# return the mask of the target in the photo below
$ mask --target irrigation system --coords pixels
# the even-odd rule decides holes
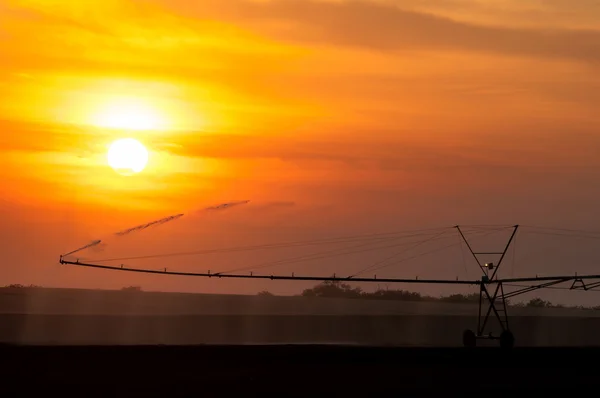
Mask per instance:
[[[463,332],[462,340],[465,347],[476,347],[479,339],[498,340],[501,347],[510,348],[514,346],[515,338],[510,328],[507,306],[507,299],[540,289],[551,288],[557,285],[570,282],[569,290],[591,290],[600,287],[600,275],[566,275],[505,278],[499,278],[498,273],[519,229],[519,225],[504,227],[511,230],[509,238],[501,250],[490,252],[475,251],[466,236],[462,226],[452,226],[459,234],[461,241],[465,245],[482,272],[481,278],[472,280],[462,279],[378,278],[376,274],[371,277],[358,276],[366,272],[382,268],[390,265],[381,265],[385,260],[377,263],[357,273],[347,276],[330,276],[258,274],[254,272],[243,272],[258,267],[245,267],[223,272],[184,272],[165,269],[134,268],[122,265],[116,266],[104,264],[113,261],[142,259],[213,253],[225,251],[239,251],[266,248],[282,247],[282,244],[277,244],[165,254],[116,258],[93,261],[68,260],[67,257],[100,243],[102,241],[95,241],[81,248],[60,256],[60,264],[116,271],[191,277],[210,278],[264,279],[278,281],[312,281],[380,283],[466,285],[479,286],[479,307],[477,324],[474,330],[468,329]],[[337,242],[352,242],[365,235],[334,239],[293,242],[287,246],[298,246]],[[500,334],[492,334],[490,324],[492,319],[496,320],[500,328]],[[439,239],[439,233],[410,247],[413,248],[428,241]],[[496,262],[484,262],[479,259],[483,256],[496,256]],[[385,240],[385,234],[370,235],[371,239]],[[362,251],[356,249],[362,245],[354,245],[353,250],[342,254],[356,253]],[[308,255],[297,258],[292,261],[300,261],[304,258],[320,258]],[[505,286],[519,288],[505,293]],[[276,265],[282,262],[273,262],[263,265],[268,266]],[[138,228],[145,228],[150,224],[146,224]],[[375,248],[382,249],[394,245]],[[600,235],[594,235],[593,238],[600,238]],[[326,256],[330,252],[320,253]],[[126,232],[134,231],[135,227]],[[159,223],[166,222],[164,218]]]

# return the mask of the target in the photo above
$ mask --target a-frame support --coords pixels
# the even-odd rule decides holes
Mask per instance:
[[[500,340],[500,346],[509,348],[514,345],[514,337],[509,328],[507,305],[507,301],[504,292],[502,282],[496,278],[497,273],[503,261],[518,230],[519,226],[515,224],[509,239],[502,252],[475,252],[469,243],[459,226],[456,227],[462,239],[483,273],[480,284],[478,322],[476,331],[466,330],[463,334],[463,343],[465,347],[472,347],[476,346],[477,339],[495,339]],[[495,336],[485,328],[489,326],[489,321],[492,316],[497,320],[501,330],[500,336]],[[479,258],[480,255],[496,255],[500,256],[497,264],[489,263],[482,263]],[[483,314],[484,303],[487,303],[487,308]]]

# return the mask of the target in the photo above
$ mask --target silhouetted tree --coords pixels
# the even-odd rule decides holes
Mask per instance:
[[[304,290],[302,295],[306,297],[333,297],[356,298],[361,297],[362,293],[362,289],[358,287],[353,289],[350,285],[342,283],[338,281],[324,281],[318,285],[313,288]]]
[[[533,298],[525,305],[528,307],[545,308],[554,306],[548,301],[543,300],[539,298]]]

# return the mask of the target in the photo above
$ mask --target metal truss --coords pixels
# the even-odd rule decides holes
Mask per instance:
[[[514,225],[510,236],[502,251],[496,252],[475,252],[460,227],[455,226],[460,236],[481,270],[483,274],[480,280],[469,280],[386,278],[363,278],[351,276],[339,277],[335,275],[331,276],[283,275],[271,275],[220,273],[205,272],[201,273],[172,271],[165,268],[161,270],[133,268],[122,266],[113,266],[65,260],[66,255],[59,257],[62,264],[108,270],[178,276],[212,278],[265,279],[278,280],[380,283],[444,284],[449,285],[479,285],[479,306],[477,326],[476,330],[465,330],[463,334],[463,346],[468,347],[475,347],[479,339],[499,340],[501,348],[512,348],[516,339],[509,328],[508,300],[513,297],[540,289],[552,287],[561,283],[572,282],[569,290],[591,290],[600,287],[600,275],[551,276],[522,278],[508,278],[498,279],[497,274],[520,226]],[[478,257],[483,255],[491,255],[500,256],[497,263],[482,263]],[[494,335],[490,330],[491,317],[495,319],[500,328],[500,335]],[[504,287],[526,282],[528,286],[521,286],[516,290],[505,292]]]

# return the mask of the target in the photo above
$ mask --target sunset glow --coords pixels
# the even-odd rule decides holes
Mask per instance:
[[[245,246],[248,239],[265,242],[288,238],[334,235],[462,223],[492,224],[549,222],[552,217],[576,227],[600,224],[596,209],[600,192],[600,117],[600,6],[593,2],[502,0],[485,2],[434,0],[410,2],[370,0],[225,0],[221,1],[149,0],[67,1],[0,0],[0,128],[0,195],[5,204],[5,240],[1,249],[7,265],[0,275],[8,283],[21,283],[17,275],[39,275],[38,269],[54,263],[59,244],[72,247],[137,223],[233,200],[251,200],[247,206],[193,220],[187,218],[166,225],[155,251],[205,246]],[[30,225],[40,234],[38,250],[28,250]],[[279,259],[256,253],[256,263]],[[249,260],[231,255],[222,265]],[[41,253],[21,261],[22,253]]]
[[[133,99],[116,99],[107,104],[98,111],[91,121],[92,124],[99,127],[130,130],[156,130],[165,128],[166,124],[164,120],[159,113],[159,111],[139,100]]]

